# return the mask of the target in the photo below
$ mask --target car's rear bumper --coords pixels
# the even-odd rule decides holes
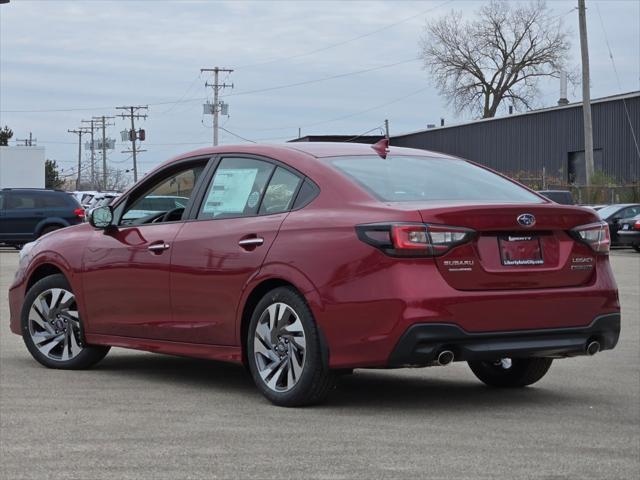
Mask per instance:
[[[640,245],[640,231],[619,231],[617,235],[617,240],[614,244],[621,246],[627,246]]]
[[[416,366],[423,366],[435,364],[440,353],[447,350],[453,352],[456,361],[492,360],[503,358],[546,357],[568,357],[588,354],[585,347],[593,341],[599,342],[599,350],[606,350],[614,348],[618,341],[620,330],[620,313],[613,313],[597,316],[590,325],[583,327],[543,329],[518,331],[469,333],[456,325],[439,323],[417,324],[410,326],[399,340],[390,357],[389,367]]]

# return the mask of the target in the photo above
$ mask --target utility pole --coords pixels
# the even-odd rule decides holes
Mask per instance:
[[[592,178],[594,173],[593,142],[592,121],[591,111],[589,61],[587,34],[585,0],[578,0],[580,41],[582,62],[582,85],[583,107],[584,139],[586,174],[586,182],[587,186],[591,185]]]
[[[129,138],[132,144],[132,149],[123,151],[120,153],[132,153],[133,161],[133,165],[134,183],[138,181],[137,160],[137,153],[147,151],[145,150],[137,150],[136,145],[136,141],[138,138],[138,134],[135,129],[134,119],[146,119],[148,114],[142,114],[134,113],[140,110],[148,110],[148,106],[124,106],[115,108],[118,110],[125,110],[129,112],[116,115],[123,119],[130,117],[131,129],[129,132]],[[144,133],[140,137],[140,141],[144,140]]]
[[[95,188],[96,179],[95,174],[95,153],[94,132],[95,128],[97,128],[93,119],[89,120],[82,120],[82,123],[86,123],[90,124],[89,130],[90,136],[90,151],[91,155],[90,174],[90,181],[92,188],[96,189]]]
[[[205,82],[206,87],[212,86],[214,92],[213,115],[213,145],[217,147],[218,143],[219,116],[220,108],[218,97],[220,90],[226,88],[233,88],[233,84],[219,83],[219,73],[231,73],[235,70],[221,67],[208,68],[199,69],[202,72],[214,72],[214,83],[212,84]]]
[[[84,128],[78,128],[80,129],[68,130],[67,129],[68,133],[73,133],[78,135],[78,170],[76,182],[76,190],[80,190],[81,180],[81,164],[82,142],[82,135],[89,132]]]
[[[27,139],[16,139],[16,143],[20,143],[24,142],[24,146],[35,146],[33,142],[37,142],[37,139],[34,139],[32,136],[32,132],[29,132],[29,138]]]
[[[93,120],[100,122],[100,127],[102,130],[102,178],[103,176],[102,190],[107,190],[107,157],[106,152],[107,148],[106,137],[106,127],[116,125],[113,123],[108,123],[106,120],[116,118],[103,115],[99,117],[94,117]]]

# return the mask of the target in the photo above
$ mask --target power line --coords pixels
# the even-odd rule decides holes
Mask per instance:
[[[417,61],[421,59],[415,58],[410,59],[361,70],[348,72],[320,78],[287,84],[253,90],[236,92],[223,95],[224,97],[253,94],[300,86],[321,82],[325,81],[369,72],[379,70]]]
[[[224,97],[231,96],[245,95],[259,93],[317,83],[329,80],[367,73],[373,71],[394,67],[399,65],[419,61],[418,57],[406,60],[377,66],[361,70],[353,71],[320,78],[306,80],[304,81],[247,91],[242,91],[224,95]],[[113,107],[79,107],[55,109],[12,110],[0,110],[1,113],[54,113],[80,111],[104,109],[109,109]],[[184,98],[178,101],[173,100],[160,102],[148,103],[147,106],[155,106],[171,104],[186,103],[206,100],[206,97],[193,97],[189,98]]]
[[[396,103],[416,95],[433,87],[429,86],[426,86],[417,90],[383,103],[361,110],[349,114],[343,115],[329,119],[301,125],[280,127],[275,127],[256,129],[256,131],[270,131],[300,128],[307,128],[334,122],[350,118]]]
[[[447,0],[441,4],[424,10],[395,22],[352,38],[302,53],[273,59],[240,66],[236,69],[242,69],[269,64],[281,61],[294,59],[303,57],[326,51],[355,41],[362,39],[404,23],[418,17],[443,7],[451,3],[456,0]]]
[[[616,78],[619,90],[622,91],[622,87],[619,75],[612,51],[611,47],[609,43],[608,36],[604,24],[600,11],[598,3],[596,3],[596,8],[604,35],[605,39],[605,43],[607,47],[612,65]],[[622,100],[627,119],[631,132],[637,155],[640,160],[640,149],[635,131],[632,123],[626,101],[624,98]]]
[[[346,140],[343,141],[346,142],[351,142],[351,141],[361,137],[370,133],[376,130],[381,132],[382,133],[384,132],[381,124],[377,126],[360,134],[350,138]]]
[[[226,132],[239,139],[252,143],[257,143],[256,141],[248,139],[235,133],[230,131],[227,129],[223,127],[220,127],[220,129]]]
[[[179,99],[172,103],[170,107],[165,110],[156,113],[155,116],[161,116],[171,111],[189,94],[193,88],[201,78],[202,72],[197,76],[196,76],[182,96]]]

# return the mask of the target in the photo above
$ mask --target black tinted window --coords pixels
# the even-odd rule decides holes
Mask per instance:
[[[57,194],[51,193],[40,194],[36,203],[39,208],[63,208],[70,207],[71,202],[69,202],[66,196],[68,194],[64,193]]]
[[[305,206],[309,203],[318,195],[319,191],[318,187],[312,182],[310,180],[306,179],[300,189],[297,196],[294,204],[292,209],[297,209],[301,208]]]
[[[262,202],[259,213],[262,214],[271,214],[283,212],[289,210],[293,201],[293,197],[301,181],[300,177],[278,166],[269,183]]]
[[[11,209],[25,209],[36,208],[36,194],[23,192],[11,192],[8,197],[7,204],[6,208]]]
[[[391,202],[453,200],[468,201],[534,203],[544,203],[539,197],[514,183],[491,172],[466,161],[457,159],[430,157],[390,156],[384,159],[377,155],[370,156],[336,157],[330,160],[332,165],[362,186],[380,200]]]

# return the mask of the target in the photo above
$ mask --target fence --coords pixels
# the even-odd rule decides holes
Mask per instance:
[[[538,176],[529,172],[510,173],[510,177],[535,190],[567,190],[571,191],[575,202],[578,204],[589,204],[640,203],[640,183],[624,185],[602,185],[586,186],[570,185],[558,178],[547,176]]]

